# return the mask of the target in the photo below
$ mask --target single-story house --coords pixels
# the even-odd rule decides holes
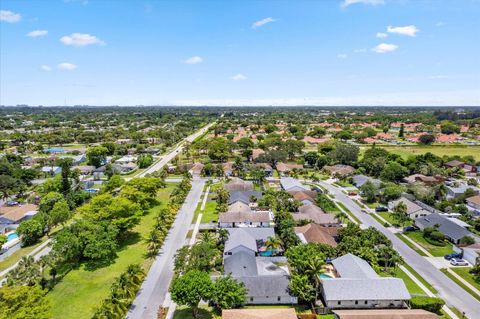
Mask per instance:
[[[51,175],[56,175],[61,173],[61,167],[55,166],[43,166],[41,169],[42,173],[43,173]]]
[[[388,204],[388,208],[392,211],[401,203],[405,204],[406,208],[407,208],[406,213],[409,218],[413,220],[417,219],[417,218],[429,215],[431,212],[422,208],[422,207],[418,205],[414,202],[404,197],[400,197],[399,199],[392,201],[391,200]]]
[[[347,165],[337,164],[338,165],[328,166],[324,166],[324,168],[323,169],[331,175],[334,176],[345,176],[350,175],[356,170],[351,166]]]
[[[228,309],[222,310],[222,319],[298,319],[294,308],[283,308],[261,309],[255,308],[257,309]],[[431,319],[429,318],[420,318],[423,319]]]
[[[457,160],[453,160],[443,164],[448,168],[460,168],[464,171],[467,176],[476,174],[477,170],[477,168],[475,165],[466,163],[462,161]]]
[[[252,211],[248,203],[246,203],[239,201],[235,201],[235,202],[229,205],[228,208],[227,212],[231,213],[244,212],[252,212]]]
[[[421,174],[414,174],[404,178],[405,182],[410,184],[418,182],[430,186],[438,184],[443,183],[444,179],[442,176],[428,176]]]
[[[464,194],[467,189],[469,189],[473,190],[475,195],[478,195],[480,191],[477,187],[471,185],[467,185],[466,183],[455,182],[450,185],[447,185],[447,198],[456,198]]]
[[[233,164],[231,162],[227,162],[222,164],[222,168],[225,176],[232,176],[233,174]]]
[[[362,187],[367,181],[369,181],[373,183],[376,187],[380,187],[381,183],[382,182],[378,180],[365,175],[359,174],[352,176],[352,184],[358,188]]]
[[[80,166],[74,166],[70,169],[72,169],[72,171],[76,169],[79,170],[81,175],[89,175],[93,173],[95,171],[96,167],[94,166],[87,165],[84,165]]]
[[[114,171],[119,173],[122,174],[126,174],[133,171],[133,170],[137,169],[137,165],[135,163],[131,162],[130,163],[122,164],[113,164],[112,167]]]
[[[310,187],[301,183],[300,181],[294,178],[290,177],[285,177],[287,178],[281,178],[280,180],[281,188],[286,191],[290,192],[295,191],[301,191],[310,190]]]
[[[251,254],[255,256],[259,248],[267,241],[269,237],[275,237],[274,229],[269,227],[270,228],[259,227],[257,228],[246,227],[242,228],[228,228],[229,235],[224,247],[224,256],[232,255],[240,251],[244,251]]]
[[[270,212],[228,212],[219,214],[218,227],[222,228],[239,227],[273,227],[273,214]]]
[[[308,205],[303,205],[298,208],[299,212],[297,213],[292,213],[292,216],[295,221],[299,221],[304,220],[312,221],[313,223],[325,226],[339,226],[340,224],[338,220],[335,215],[326,213],[320,208],[312,203]]]
[[[260,156],[264,154],[266,154],[264,153],[266,152],[261,149],[257,148],[252,150],[252,160],[255,160]]]
[[[473,209],[480,210],[480,195],[477,195],[470,197],[466,199],[467,205],[473,208]]]
[[[252,191],[253,189],[253,183],[250,181],[245,181],[239,178],[235,177],[231,179],[231,181],[225,184],[225,188],[230,192],[235,191]]]
[[[203,170],[204,166],[204,164],[200,163],[194,163],[193,166],[187,171],[193,176],[200,176]]]
[[[263,170],[265,174],[266,177],[268,177],[272,176],[273,172],[273,169],[269,164],[265,163],[257,163],[253,165],[258,168]]]
[[[316,200],[315,201],[315,196],[312,196],[308,193],[301,191],[296,191],[298,192],[294,192],[293,197],[296,200],[300,201],[303,205],[314,204],[315,204]]]
[[[279,162],[276,164],[276,168],[280,175],[283,176],[290,172],[294,170],[299,170],[303,169],[303,165],[299,164],[289,164],[281,162]]]
[[[337,277],[333,278],[320,278],[321,284],[321,294],[326,307],[331,309],[354,308],[358,309],[379,308],[406,308],[406,303],[411,297],[402,279],[390,277],[380,277],[366,261],[352,254],[346,254],[333,260],[332,263]]]
[[[427,216],[422,217],[415,219],[415,225],[421,230],[422,230],[428,227],[433,227],[437,225],[439,226],[438,229],[441,233],[443,233],[448,240],[457,245],[461,239],[466,236],[474,237],[472,232],[447,218],[437,213],[434,213]]]
[[[248,205],[251,203],[251,199],[254,198],[257,200],[261,199],[263,195],[261,192],[255,191],[230,191],[228,203],[230,205],[238,201]]]
[[[333,311],[335,319],[439,319],[438,315],[435,314],[422,309],[373,309],[359,310],[335,310]]]
[[[124,164],[132,162],[136,162],[136,157],[132,155],[126,155],[116,160],[115,162],[120,164]]]
[[[304,243],[312,243],[323,244],[328,245],[332,247],[336,247],[337,245],[336,239],[338,234],[338,227],[325,227],[317,224],[311,223],[303,226],[295,227],[294,226],[294,230],[297,236]]]
[[[86,161],[86,157],[85,154],[79,154],[81,155],[71,156],[60,156],[60,158],[68,158],[72,159],[73,166],[74,165],[80,165],[81,163]]]
[[[462,248],[463,254],[463,259],[467,260],[470,264],[475,265],[479,263],[480,263],[480,243],[476,243]]]
[[[0,206],[0,225],[12,225],[19,224],[23,221],[32,218],[38,211],[38,206],[33,204],[24,204],[26,205],[6,206]]]

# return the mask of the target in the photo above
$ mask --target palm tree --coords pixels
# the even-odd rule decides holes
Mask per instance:
[[[33,286],[38,283],[41,277],[40,267],[34,260],[33,256],[23,256],[21,260],[19,261],[17,266],[7,274],[7,285],[11,286],[14,285],[22,285]]]
[[[214,241],[213,235],[210,232],[206,231],[207,232],[203,232],[201,237],[201,241],[204,243],[212,244]]]
[[[229,236],[229,232],[224,228],[221,228],[217,230],[219,242],[220,244],[224,245],[226,241],[227,241]]]
[[[325,262],[320,256],[316,255],[313,256],[308,260],[305,266],[305,274],[309,277],[310,281],[314,283],[315,291],[318,292],[319,282],[320,284],[319,278],[319,274],[323,272],[325,267]]]
[[[281,248],[282,246],[281,240],[276,237],[274,237],[270,236],[270,238],[269,236],[265,242],[265,245],[267,249],[274,251]]]

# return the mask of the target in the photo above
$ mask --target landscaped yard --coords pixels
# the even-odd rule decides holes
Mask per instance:
[[[382,272],[379,274],[383,277],[395,277],[399,278],[403,280],[410,294],[417,295],[426,295],[426,293],[408,276],[401,268],[397,267],[394,272],[395,273],[388,273]]]
[[[390,212],[379,212],[375,214],[377,214],[388,222],[393,225],[395,224],[399,224],[402,226],[406,226],[414,224],[412,223],[414,222],[410,219],[407,220],[400,224],[398,220],[394,218],[395,216]]]
[[[71,271],[61,280],[47,296],[52,305],[52,318],[64,319],[91,318],[94,310],[109,294],[110,287],[115,277],[119,276],[129,265],[134,263],[143,264],[148,269],[153,261],[150,259],[146,259],[147,245],[143,237],[152,229],[156,214],[168,201],[169,196],[175,184],[169,182],[167,188],[159,190],[158,200],[162,203],[154,207],[143,217],[139,225],[134,228],[126,243],[121,247],[113,264],[100,268],[92,270],[87,269],[85,264],[81,264],[78,268]]]
[[[173,314],[173,319],[193,319],[192,312],[192,311],[189,307],[183,306],[179,306],[175,311],[174,316]],[[201,307],[200,306],[198,319],[218,319],[222,317],[220,316],[215,316],[212,312],[212,308],[210,307]]]
[[[450,156],[452,155],[465,156],[469,155],[474,156],[475,159],[480,160],[480,146],[462,145],[443,145],[421,146],[416,146],[412,145],[410,146],[401,146],[385,147],[388,151],[399,155],[406,159],[410,156],[415,155],[420,155],[429,152],[433,154],[441,157],[445,155]]]
[[[473,286],[479,290],[480,290],[480,283],[476,282],[472,274],[469,273],[469,272],[471,268],[469,267],[452,267],[450,269],[469,283]],[[441,269],[442,272],[469,293],[475,298],[479,300],[480,300],[480,295],[478,294],[469,287],[467,286],[452,274],[446,269]]]
[[[411,231],[404,234],[413,240],[435,257],[441,257],[445,255],[453,253],[452,244],[446,241],[445,242],[445,246],[437,246],[433,245],[426,241],[421,231]]]

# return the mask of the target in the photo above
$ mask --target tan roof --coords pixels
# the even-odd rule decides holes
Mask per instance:
[[[324,166],[324,169],[332,174],[338,174],[345,175],[353,173],[354,169],[352,166],[347,165],[343,165],[337,164],[339,165],[329,166]]]
[[[298,234],[302,234],[305,239],[308,243],[316,243],[325,244],[334,247],[338,246],[333,236],[337,236],[338,231],[337,227],[325,227],[315,224],[311,223],[306,225],[298,227],[294,227],[295,233]]]
[[[421,309],[379,309],[377,310],[334,310],[333,312],[337,315],[339,319],[436,319],[440,318],[435,314]]]
[[[310,220],[317,224],[323,225],[338,224],[338,219],[332,214],[324,213],[322,209],[317,206],[313,204],[309,204],[307,205],[303,205],[299,207],[299,213],[293,213],[292,216],[295,221],[306,220]]]
[[[200,163],[195,163],[191,169],[189,170],[194,174],[201,174],[202,170],[203,170],[204,164]]]
[[[298,191],[295,190],[291,191],[286,191],[289,193],[293,196],[295,197],[296,194],[300,192],[305,194],[312,198],[313,199],[315,199],[317,195],[317,192],[310,190],[304,190]]]
[[[273,308],[271,309],[231,309],[222,311],[222,319],[297,319],[296,311],[292,308],[280,309]]]
[[[315,202],[315,199],[310,196],[311,195],[304,193],[306,192],[298,191],[300,192],[295,192],[295,194],[293,194],[294,199],[299,201],[308,200],[312,202]]]
[[[248,222],[267,222],[271,221],[269,212],[229,212],[225,213],[219,213],[219,223],[229,223],[233,222],[237,223]]]
[[[225,184],[225,188],[229,191],[234,191],[249,190],[253,190],[253,183],[250,181],[245,181],[239,178],[235,178],[237,177],[233,178],[232,179],[229,183]]]
[[[303,169],[303,166],[299,164],[289,164],[281,162],[280,162],[276,164],[276,169],[281,172],[292,171],[290,170],[297,169]]]
[[[261,155],[265,153],[262,149],[260,149],[256,148],[258,149],[253,149],[252,152],[252,158],[255,159],[259,157]]]
[[[0,207],[0,216],[8,219],[13,221],[17,221],[23,218],[27,212],[36,211],[38,210],[38,206],[33,204],[25,204],[27,205],[15,206],[4,206]]]
[[[250,206],[242,202],[238,201],[236,201],[236,202],[228,206],[228,211],[229,213],[240,212],[251,212],[251,210]]]
[[[477,195],[470,197],[466,199],[466,201],[472,203],[476,205],[480,205],[480,195]]]

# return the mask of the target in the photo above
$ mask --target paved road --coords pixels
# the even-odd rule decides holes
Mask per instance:
[[[184,143],[182,142],[181,144],[174,149],[168,154],[166,155],[159,161],[143,172],[138,175],[138,177],[143,177],[147,174],[150,174],[156,171],[160,170],[178,154],[183,150]],[[184,139],[184,141],[192,142],[198,137],[205,133],[215,122],[214,122],[204,126],[204,127],[193,134]]]
[[[157,312],[160,306],[164,303],[166,294],[167,294],[173,274],[173,263],[175,252],[185,244],[187,234],[191,224],[197,205],[200,200],[205,183],[205,179],[196,179],[192,181],[192,187],[183,205],[177,214],[175,221],[163,245],[150,270],[127,315],[128,319],[152,319],[157,318]]]
[[[324,187],[350,210],[357,217],[361,220],[364,225],[374,227],[387,236],[391,241],[394,247],[404,259],[407,264],[413,268],[428,282],[438,291],[440,297],[445,300],[447,304],[452,306],[465,313],[468,318],[473,319],[480,319],[480,302],[464,290],[449,278],[436,268],[428,261],[413,250],[386,228],[369,215],[361,212],[361,208],[338,188],[323,181],[319,183]]]

